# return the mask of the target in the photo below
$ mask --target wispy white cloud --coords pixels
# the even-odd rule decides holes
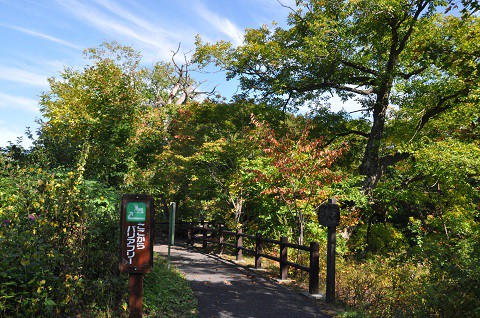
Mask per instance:
[[[245,0],[247,7],[252,8],[257,8],[259,11],[259,13],[266,10],[270,11],[273,10],[277,9],[277,10],[282,8],[282,6],[290,6],[295,7],[295,0]]]
[[[99,0],[95,2],[99,5],[88,5],[75,0],[58,0],[58,3],[68,12],[78,19],[105,34],[119,38],[118,40],[123,41],[126,39],[135,41],[151,50],[159,53],[161,58],[167,58],[171,56],[171,49],[175,47],[175,43],[179,44],[174,37],[178,36],[133,14],[115,2],[107,0]]]
[[[234,44],[239,45],[243,44],[243,31],[227,18],[223,17],[216,13],[210,10],[201,3],[197,3],[196,8],[197,14],[203,19],[214,27],[218,31],[228,36],[232,40]]]
[[[4,147],[8,145],[8,142],[15,142],[16,138],[23,135],[23,132],[16,130],[12,130],[11,128],[3,126],[0,126],[0,147]]]
[[[44,75],[23,70],[24,69],[13,68],[2,65],[0,65],[0,80],[3,80],[13,82],[22,83],[34,86],[47,87],[48,83],[47,78],[48,76]]]
[[[20,110],[27,111],[33,113],[39,113],[39,109],[37,101],[29,98],[18,96],[11,95],[0,92],[0,108],[7,108],[16,110]]]
[[[246,4],[245,6],[247,11],[249,12],[249,17],[257,24],[249,26],[255,28],[264,25],[271,26],[272,22],[276,22],[277,26],[284,28],[288,28],[287,21],[288,16],[296,7],[296,0],[245,0]]]
[[[21,145],[25,148],[29,149],[32,145],[32,141],[25,136],[25,128],[22,129],[18,127],[14,126],[7,126],[4,122],[0,121],[0,147],[3,147],[7,146],[9,142],[16,143],[17,139],[22,136],[22,141]]]
[[[55,37],[29,29],[14,25],[4,23],[0,23],[0,26],[7,28],[33,36],[38,38],[47,40],[56,43],[69,47],[76,49],[83,49],[79,46],[71,43]]]
[[[130,43],[142,51],[143,56],[148,60],[154,60],[158,59],[167,60],[172,59],[172,52],[178,48],[179,43],[182,43],[182,49],[190,50],[194,48],[193,42],[196,34],[203,33],[200,26],[194,25],[195,21],[206,22],[199,24],[207,27],[211,31],[226,35],[236,46],[243,43],[243,31],[230,20],[210,10],[198,0],[187,4],[183,2],[178,4],[179,11],[185,10],[185,20],[173,20],[164,15],[156,16],[136,3],[136,10],[132,10],[128,2],[123,2],[112,0],[97,0],[86,2],[75,0],[57,0],[58,5],[70,15],[85,24],[97,30],[109,38],[125,43]]]
[[[128,10],[121,6],[116,2],[108,0],[96,0],[96,2],[102,6],[115,15],[123,19],[132,23],[138,27],[152,33],[162,34],[170,36],[174,34],[162,28],[157,25],[153,25],[148,21],[138,16],[133,14]]]

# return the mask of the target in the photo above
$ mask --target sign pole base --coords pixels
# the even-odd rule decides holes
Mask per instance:
[[[142,318],[142,303],[143,287],[143,283],[144,273],[130,273],[129,278],[129,318]]]
[[[326,303],[335,303],[335,266],[336,232],[336,226],[328,226],[327,250],[327,265],[326,288]]]

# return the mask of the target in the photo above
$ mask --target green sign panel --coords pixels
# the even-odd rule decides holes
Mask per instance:
[[[146,213],[147,209],[146,204],[145,202],[128,202],[126,208],[126,221],[131,222],[145,222],[146,220]]]

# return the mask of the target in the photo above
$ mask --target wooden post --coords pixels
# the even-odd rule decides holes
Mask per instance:
[[[143,280],[144,274],[149,272],[153,264],[153,239],[154,227],[153,229],[154,201],[152,196],[143,194],[124,194],[121,199],[120,220],[120,250],[119,267],[120,273],[129,273],[129,318],[142,318],[142,308]]]
[[[262,255],[261,257],[262,251],[262,234],[260,233],[256,233],[255,255],[255,267],[256,269],[260,269],[262,265]]]
[[[223,225],[219,225],[218,230],[218,254],[223,254],[223,244],[224,240],[223,233]]]
[[[216,242],[215,241],[217,236],[217,234],[218,229],[216,229],[216,222],[214,221],[212,222],[211,231],[211,236],[210,238],[212,242]],[[214,244],[216,243],[212,243]]]
[[[202,222],[202,240],[203,238],[202,247],[204,252],[206,252],[207,244],[207,231],[206,224],[203,219]]]
[[[335,198],[329,198],[328,203],[320,205],[317,209],[318,220],[321,225],[328,227],[327,246],[327,261],[326,294],[326,303],[335,303],[335,260],[336,238],[336,228],[339,224],[340,218],[340,209],[337,203]]]
[[[280,242],[280,279],[285,281],[288,277],[288,266],[286,263],[288,259],[288,247],[284,244],[289,242],[287,237],[281,237]]]
[[[336,226],[328,226],[327,253],[327,266],[326,289],[326,303],[335,303],[335,260],[336,238]]]
[[[140,273],[130,273],[129,278],[129,318],[142,318],[142,304],[143,286],[143,282],[144,274]]]
[[[193,222],[190,222],[189,225],[187,236],[187,245],[191,245],[192,246],[194,245],[194,241],[193,226]]]
[[[236,232],[236,259],[237,261],[241,261],[242,260],[243,250],[242,251],[243,243],[242,236],[238,234],[242,234],[242,228],[238,228]]]
[[[319,243],[317,242],[311,242],[310,245],[310,259],[309,282],[309,293],[312,294],[318,294],[319,292]]]

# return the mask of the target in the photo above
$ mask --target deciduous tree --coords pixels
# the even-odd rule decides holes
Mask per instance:
[[[298,135],[293,131],[283,136],[278,136],[272,128],[252,116],[252,121],[257,128],[253,133],[253,137],[260,146],[266,158],[266,166],[255,169],[257,176],[256,181],[267,184],[261,194],[272,196],[286,206],[288,210],[295,220],[294,232],[300,245],[303,245],[306,211],[314,214],[315,208],[328,198],[331,184],[342,179],[342,173],[333,169],[332,165],[348,148],[346,144],[335,147],[328,148],[322,138],[309,139],[310,126],[308,122]]]
[[[470,14],[479,7],[476,1],[401,0],[397,1],[360,0],[308,1],[299,0],[289,16],[287,28],[264,26],[258,29],[247,29],[243,46],[234,47],[229,43],[204,44],[198,39],[196,57],[197,61],[203,64],[213,63],[226,70],[228,78],[238,78],[244,91],[257,93],[260,98],[267,98],[279,107],[296,107],[307,104],[314,105],[320,104],[331,94],[336,94],[344,100],[352,99],[358,102],[364,114],[372,120],[368,130],[348,132],[365,137],[365,147],[359,170],[364,177],[363,190],[370,195],[388,167],[408,158],[413,153],[400,146],[411,140],[421,138],[422,132],[432,119],[439,117],[465,103],[473,106],[478,104],[480,41],[480,26],[478,17]],[[398,118],[394,116],[389,117],[389,110],[400,110],[402,114],[407,114],[414,127],[407,138],[395,143],[391,142],[389,128]],[[346,131],[338,131],[338,135],[345,135]]]

